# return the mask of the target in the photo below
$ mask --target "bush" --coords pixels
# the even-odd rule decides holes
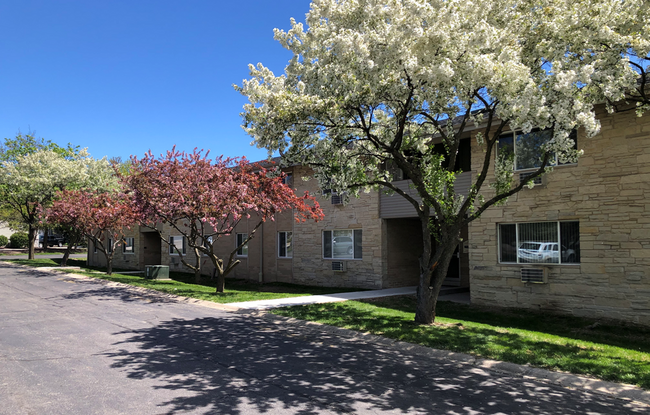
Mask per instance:
[[[7,245],[9,241],[7,237],[3,235],[0,235],[0,247],[3,247]]]
[[[12,248],[25,248],[28,246],[29,240],[27,233],[23,232],[16,232],[10,236],[10,242],[9,247]]]

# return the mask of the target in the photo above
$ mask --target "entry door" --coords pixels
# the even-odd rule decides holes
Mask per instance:
[[[459,245],[455,250],[449,266],[446,278],[443,284],[451,286],[460,286],[460,254]]]

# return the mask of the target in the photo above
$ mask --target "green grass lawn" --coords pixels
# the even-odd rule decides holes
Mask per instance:
[[[195,284],[193,274],[170,272],[171,280],[152,280],[146,279],[141,275],[132,275],[120,274],[120,269],[115,269],[111,276],[100,273],[101,269],[92,269],[85,266],[86,261],[81,259],[68,259],[68,266],[81,266],[82,270],[70,270],[71,273],[76,273],[90,277],[123,283],[135,286],[148,288],[167,293],[220,303],[228,303],[314,295],[319,295],[360,290],[357,289],[318,287],[313,287],[282,283],[255,283],[242,280],[226,279],[224,293],[217,293],[214,283],[208,278],[204,278],[201,284]],[[57,266],[60,261],[59,259],[36,259],[32,260],[21,259],[17,260],[7,260],[7,262],[38,267],[48,267]]]
[[[593,320],[547,314],[523,310],[484,308],[448,302],[439,302],[437,310],[436,325],[423,326],[414,324],[415,297],[403,296],[361,301],[289,307],[273,310],[275,314],[357,330],[434,348],[466,353],[487,358],[586,375],[606,380],[634,384],[650,390],[650,329],[613,324],[597,323]]]

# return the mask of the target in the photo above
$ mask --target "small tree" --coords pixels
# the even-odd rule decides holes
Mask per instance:
[[[224,292],[225,278],[240,261],[235,259],[236,251],[250,241],[263,222],[273,218],[279,212],[294,209],[296,220],[322,219],[322,212],[317,202],[306,193],[299,198],[290,187],[282,183],[281,177],[258,165],[249,164],[245,158],[239,160],[218,158],[213,162],[208,155],[196,150],[190,154],[173,150],[156,159],[149,151],[141,160],[133,157],[129,175],[119,174],[126,190],[133,195],[134,206],[138,209],[142,225],[155,229],[163,242],[169,244],[168,238],[163,237],[161,225],[166,224],[185,237],[195,256],[194,265],[188,262],[181,251],[172,245],[180,257],[183,264],[194,271],[196,281],[200,280],[201,270],[201,254],[207,255],[216,270],[218,292]],[[243,218],[254,218],[257,222],[244,241],[224,258],[215,253],[213,247],[218,239],[232,233],[235,227]]]
[[[530,131],[535,127],[553,132],[544,145],[538,169],[528,177],[529,182],[550,170],[551,160],[574,161],[579,154],[570,133],[581,126],[590,138],[600,130],[593,109],[598,102],[614,103],[627,98],[638,102],[639,113],[649,108],[644,88],[637,88],[637,78],[648,71],[646,58],[650,50],[650,9],[647,1],[593,0],[572,1],[444,0],[313,0],[306,27],[292,20],[292,28],[287,32],[276,30],[275,37],[294,55],[282,76],[276,76],[261,64],[250,67],[252,78],[236,88],[250,99],[243,115],[245,128],[259,146],[281,153],[286,163],[304,163],[313,167],[322,187],[357,194],[362,189],[383,189],[399,194],[411,203],[421,222],[423,248],[415,320],[426,325],[434,321],[437,298],[463,227],[528,184],[513,182],[512,157],[493,157],[500,135],[508,129]],[[476,138],[484,153],[466,198],[455,193],[456,163],[461,139],[469,136],[469,127],[482,127]],[[403,170],[420,197],[416,198],[393,184],[392,166]],[[485,186],[489,167],[496,162],[496,176],[490,187]],[[641,63],[635,66],[630,57]]]
[[[44,213],[45,220],[73,228],[87,236],[97,249],[103,253],[106,259],[108,276],[112,274],[112,260],[117,248],[123,243],[123,237],[125,229],[129,228],[137,222],[132,199],[124,194],[116,192],[103,192],[79,190],[70,190],[60,192],[50,208],[46,209]]]

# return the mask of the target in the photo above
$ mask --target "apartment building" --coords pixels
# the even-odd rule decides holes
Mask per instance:
[[[633,111],[610,114],[601,109],[598,115],[602,126],[600,134],[587,140],[582,131],[576,132],[577,146],[585,152],[576,164],[559,164],[531,189],[524,189],[501,206],[491,208],[465,229],[449,270],[445,285],[470,288],[472,303],[549,311],[583,316],[611,318],[650,326],[650,142],[650,116],[636,117]],[[400,196],[371,191],[345,205],[335,196],[320,201],[326,217],[320,222],[295,222],[291,211],[263,224],[248,245],[237,252],[238,265],[230,276],[262,282],[288,282],[300,284],[380,289],[417,284],[419,271],[418,260],[422,250],[420,223],[412,206]],[[156,234],[140,229],[128,236],[124,251],[116,255],[114,267],[143,269],[145,265],[164,264],[175,270],[186,270],[166,243],[162,243]],[[509,151],[515,154],[515,178],[523,180],[536,166],[540,142],[547,132],[537,130],[527,134],[510,130],[501,136],[497,151]],[[475,139],[476,129],[462,140],[457,167],[461,172],[456,183],[456,191],[465,195],[485,155]],[[309,191],[318,196],[321,192],[307,167],[295,166],[286,170],[297,192]],[[222,238],[214,249],[222,255],[229,253],[251,230],[254,222],[243,220],[229,237]],[[164,237],[183,250],[183,238],[165,227]],[[88,263],[101,265],[103,255],[94,253],[91,245]],[[212,274],[212,264],[205,256],[203,274]],[[409,192],[409,180],[399,180],[396,184]],[[482,193],[489,198],[491,188],[486,184]],[[491,165],[487,181],[494,177],[494,169]],[[192,254],[186,249],[188,261],[193,262]]]

